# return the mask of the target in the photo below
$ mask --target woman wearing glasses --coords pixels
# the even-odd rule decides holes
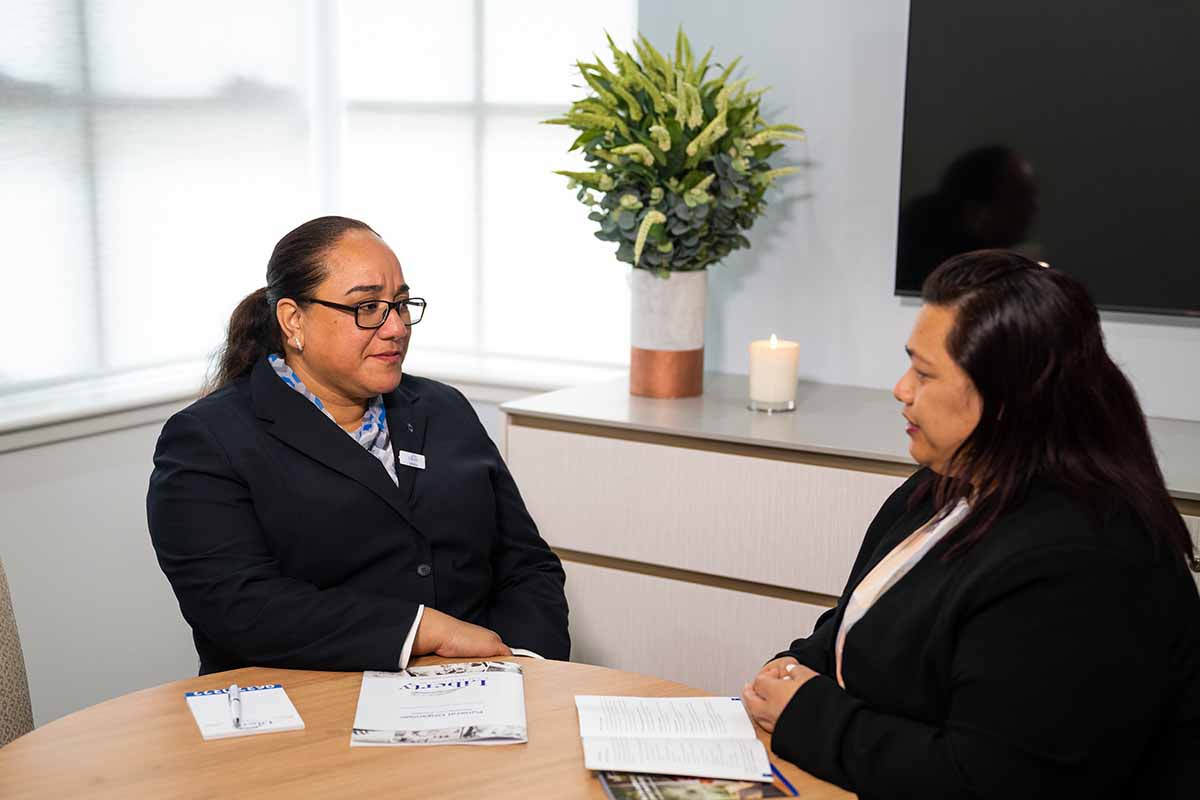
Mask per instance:
[[[482,657],[510,654],[510,646],[560,660],[569,656],[563,569],[537,530],[506,467],[467,400],[452,387],[401,372],[413,327],[421,320],[427,303],[412,295],[394,253],[367,224],[341,217],[323,217],[303,224],[279,240],[267,266],[267,285],[245,298],[234,311],[210,393],[166,422],[158,443],[147,501],[150,533],[159,561],[193,630],[202,674],[250,665],[339,670],[397,670],[415,655]]]

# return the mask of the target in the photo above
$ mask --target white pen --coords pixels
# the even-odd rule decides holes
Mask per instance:
[[[233,723],[234,729],[241,728],[242,706],[239,686],[235,683],[228,688],[228,697]]]

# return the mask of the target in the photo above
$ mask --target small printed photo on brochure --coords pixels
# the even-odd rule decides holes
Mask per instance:
[[[509,662],[486,662],[487,666],[485,672],[495,672],[518,673],[522,672],[521,666],[517,664]]]
[[[509,725],[479,725],[477,726],[460,726],[422,730],[386,730],[352,729],[352,738],[360,743],[383,744],[407,744],[420,745],[512,740],[524,741],[526,734],[525,727]]]
[[[791,796],[775,785],[755,782],[608,771],[597,773],[602,786],[610,800],[755,800]]]
[[[369,743],[400,744],[435,744],[462,741],[465,728],[459,726],[455,727],[415,731],[411,730],[396,730],[392,731],[361,729],[354,729],[351,736],[360,742]]]
[[[412,667],[405,670],[408,674],[421,677],[434,677],[489,672],[522,673],[520,665],[509,662],[473,661],[437,665],[422,667]]]

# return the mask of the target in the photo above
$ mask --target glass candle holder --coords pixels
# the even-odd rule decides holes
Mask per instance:
[[[754,411],[769,413],[789,412],[795,410],[795,397],[798,379],[799,343],[792,341],[780,340],[773,333],[769,340],[757,340],[750,343],[749,403],[748,408]]]

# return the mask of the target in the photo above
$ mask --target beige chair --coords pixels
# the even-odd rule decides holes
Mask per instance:
[[[33,729],[33,721],[27,675],[6,575],[0,560],[0,747]]]

